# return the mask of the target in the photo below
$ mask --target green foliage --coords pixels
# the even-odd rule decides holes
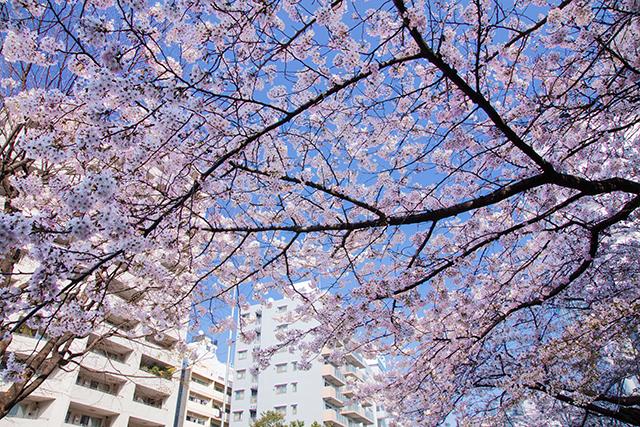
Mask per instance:
[[[22,324],[16,331],[17,334],[29,337],[34,337],[37,335],[37,331],[31,328],[25,324]]]
[[[276,411],[268,411],[262,413],[259,419],[254,422],[250,427],[304,427],[304,422],[299,420],[286,424],[284,421],[284,416]],[[320,423],[314,422],[311,427],[321,427]]]
[[[175,372],[175,368],[171,367],[163,367],[156,365],[150,366],[143,366],[142,369],[147,372],[159,377],[166,379],[171,379]]]
[[[284,427],[284,416],[276,411],[268,411],[262,413],[259,419],[254,422],[251,427]]]

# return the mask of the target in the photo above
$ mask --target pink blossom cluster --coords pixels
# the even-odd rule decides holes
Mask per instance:
[[[36,379],[10,345],[22,326],[45,331],[49,341],[59,344],[97,332],[109,319],[132,317],[142,332],[109,331],[133,339],[184,326],[193,311],[192,327],[217,333],[235,327],[225,307],[266,301],[275,292],[302,303],[285,321],[314,320],[317,326],[306,332],[290,328],[277,334],[282,343],[255,353],[256,369],[267,367],[276,351],[301,351],[300,369],[309,367],[327,345],[335,349],[329,359],[339,364],[350,351],[387,358],[389,370],[356,391],[382,401],[396,419],[408,425],[437,425],[452,416],[463,425],[502,425],[513,418],[525,425],[578,422],[593,415],[628,423],[637,409],[638,391],[620,392],[625,381],[636,374],[640,301],[637,270],[640,196],[640,42],[638,1],[496,2],[415,1],[363,2],[240,1],[218,2],[183,0],[154,4],[141,1],[70,0],[53,2],[12,1],[3,3],[0,63],[0,167],[1,355],[5,361],[2,377],[15,383],[14,395]],[[241,321],[238,332],[247,341],[258,335]],[[303,293],[292,284],[309,278],[314,291]],[[71,352],[44,355],[69,363]]]

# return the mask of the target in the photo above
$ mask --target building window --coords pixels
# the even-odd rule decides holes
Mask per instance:
[[[115,384],[111,384],[106,382],[100,381],[94,378],[90,378],[86,376],[81,372],[76,379],[76,384],[84,387],[115,395],[117,392]]]
[[[189,400],[190,401],[198,403],[205,406],[209,404],[209,400],[201,396],[194,394],[190,394],[188,398]]]
[[[245,394],[244,390],[239,390],[235,391],[235,400],[243,400],[244,398],[244,394]]]
[[[236,372],[236,378],[239,379],[244,379],[246,374],[246,370],[240,370]]]
[[[278,413],[284,416],[285,416],[287,411],[286,410],[286,406],[278,406],[273,409]]]
[[[245,360],[247,357],[247,350],[243,350],[238,352],[238,359],[241,360]]]
[[[23,402],[15,405],[8,411],[7,417],[26,418],[32,419],[36,419],[39,415],[38,404],[37,402]]]
[[[293,392],[297,392],[297,382],[293,382],[292,384],[291,382],[291,391]]]
[[[292,371],[297,371],[297,361],[294,361],[290,364],[292,364]]]
[[[237,411],[233,412],[233,421],[242,421],[243,415],[243,411]]]
[[[136,393],[134,396],[133,400],[136,402],[144,404],[148,406],[150,406],[158,408],[162,408],[163,400],[164,399],[159,398],[155,398],[147,396],[140,395]]]
[[[297,404],[293,404],[292,406],[291,404],[291,411],[292,415],[297,415]]]
[[[102,427],[104,426],[104,418],[81,414],[70,410],[67,414],[65,419],[65,423],[74,425],[79,426]]]
[[[287,371],[287,363],[283,363],[285,364],[277,364],[276,367],[276,372],[278,373],[282,373]]]
[[[192,374],[191,379],[191,381],[201,385],[208,386],[210,385],[210,383],[204,379],[196,376]]]
[[[287,308],[286,304],[281,306],[277,307],[277,311],[278,313],[282,313],[286,312]]]
[[[284,394],[286,393],[287,385],[285,384],[275,385],[275,394]]]
[[[200,425],[205,425],[206,421],[206,419],[199,417],[191,413],[187,413],[186,418],[187,421],[190,421]]]
[[[120,362],[125,362],[126,356],[125,354],[121,353],[119,353],[102,348],[93,348],[91,351],[104,357],[108,358],[108,359]]]

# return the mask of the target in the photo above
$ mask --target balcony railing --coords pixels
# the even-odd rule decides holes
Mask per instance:
[[[348,418],[341,414],[337,411],[332,409],[325,409],[324,414],[323,421],[325,425],[336,427],[348,427],[350,423]]]
[[[118,389],[118,385],[116,384],[100,381],[96,379],[88,377],[82,374],[79,374],[76,380],[76,384],[80,386],[113,395],[117,395]]]
[[[334,366],[330,364],[325,364],[322,368],[322,374],[325,379],[335,385],[342,386],[346,384],[347,382],[343,374],[339,370],[339,369]]]
[[[356,366],[360,368],[365,368],[366,364],[364,359],[360,354],[353,352],[352,353],[348,353],[345,357],[345,359]]]
[[[363,371],[364,370],[355,367],[351,365],[346,365],[342,367],[342,369],[344,374],[352,376],[361,381],[362,381],[364,376]]]
[[[375,420],[373,413],[370,409],[367,409],[358,404],[352,404],[342,408],[341,411],[342,414],[359,422],[366,424],[372,424]]]
[[[161,399],[153,398],[148,396],[134,395],[134,401],[142,404],[160,409],[162,408],[162,401]]]
[[[333,386],[325,386],[322,391],[322,398],[327,401],[333,405],[338,406],[343,406],[348,399],[343,395],[337,387]]]
[[[125,363],[127,356],[127,355],[108,350],[104,348],[92,348],[91,352],[102,356],[110,360]]]

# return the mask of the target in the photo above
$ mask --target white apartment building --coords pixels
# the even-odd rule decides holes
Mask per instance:
[[[181,356],[170,347],[179,339],[176,335],[166,334],[163,342],[148,340],[131,341],[120,337],[112,337],[99,343],[81,359],[80,366],[66,370],[57,369],[33,394],[13,408],[7,417],[0,421],[0,427],[75,426],[104,427],[169,427],[173,425],[177,402]],[[9,349],[17,354],[26,354],[38,346],[39,336],[25,331],[25,335],[15,337]],[[92,335],[77,343],[78,350],[98,339],[98,335]]]
[[[185,369],[184,376],[181,411],[185,415],[181,417],[182,423],[179,427],[229,427],[231,388],[231,380],[233,376],[233,370],[220,362],[216,356],[216,344],[208,337],[200,334],[189,346],[194,352],[196,357]]]
[[[173,427],[178,402],[179,380],[183,354],[175,348],[180,339],[184,339],[185,330],[168,330],[144,334],[141,325],[130,319],[112,317],[86,338],[76,339],[72,345],[72,350],[86,353],[73,364],[55,370],[39,388],[24,400],[13,407],[8,415],[0,421],[0,427],[68,427],[75,426],[98,427]],[[39,332],[23,327],[14,337],[8,349],[17,359],[24,358],[43,346],[47,340]],[[1,389],[6,390],[10,384],[1,384]],[[110,298],[119,298],[112,295],[106,295]]]
[[[312,325],[298,321],[288,326],[282,319],[296,304],[293,300],[282,299],[263,306],[255,305],[241,315],[244,322],[251,322],[251,327],[257,331],[257,338],[252,342],[237,341],[235,351],[234,366],[236,374],[231,405],[231,427],[247,427],[264,412],[274,410],[283,414],[287,422],[298,420],[310,426],[314,421],[326,426],[343,427],[362,427],[378,425],[375,403],[370,401],[356,402],[352,401],[354,394],[351,384],[368,379],[373,372],[366,362],[359,354],[353,353],[346,355],[346,363],[341,366],[333,365],[324,358],[328,351],[312,364],[311,369],[302,371],[297,369],[299,354],[282,351],[274,355],[268,368],[258,372],[257,367],[252,355],[255,348],[268,348],[278,343],[275,333],[289,327],[304,330]]]

